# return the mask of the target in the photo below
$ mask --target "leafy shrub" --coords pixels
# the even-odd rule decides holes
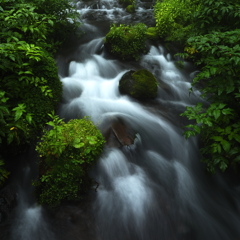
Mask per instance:
[[[50,0],[46,1],[40,0],[5,0],[0,3],[0,74],[0,152],[5,162],[9,159],[24,152],[31,142],[49,119],[48,113],[55,109],[61,97],[62,86],[58,76],[57,68],[53,56],[59,46],[68,35],[69,32],[77,27],[75,16],[69,0]],[[3,173],[0,170],[0,179]],[[71,23],[68,18],[72,18]]]
[[[170,40],[185,40],[186,38],[187,33],[191,30],[191,24],[190,26],[192,15],[192,11],[195,10],[195,9],[197,5],[193,4],[190,0],[181,1],[183,0],[165,0],[161,1],[157,1],[154,7],[154,14],[156,22],[156,27],[158,31],[159,37]]]
[[[221,32],[225,31],[234,30],[239,28],[240,12],[240,2],[233,0],[220,0],[216,1],[210,0],[205,0],[203,1],[199,1],[199,10],[194,12],[193,17],[194,24],[193,29],[195,35],[205,34],[210,33],[214,31],[221,31]]]
[[[80,194],[88,184],[89,179],[87,175],[90,168],[102,151],[105,141],[101,133],[89,118],[77,119],[71,120],[67,123],[55,116],[49,115],[54,119],[47,124],[53,128],[50,130],[45,130],[44,134],[37,146],[36,149],[39,154],[41,159],[40,166],[40,178],[36,185],[38,186],[39,192],[39,202],[54,206],[58,205],[62,200],[77,200],[80,198]]]
[[[47,113],[53,111],[60,99],[62,91],[62,86],[58,76],[56,64],[52,56],[43,49],[40,45],[45,46],[44,43],[49,26],[52,26],[51,18],[45,15],[41,15],[35,12],[36,7],[29,4],[20,3],[13,6],[7,10],[3,11],[0,15],[2,31],[0,35],[1,42],[0,47],[1,90],[5,92],[5,96],[9,99],[8,102],[10,109],[18,109],[17,113],[20,113],[20,106],[24,106],[23,115],[31,116],[31,121],[36,124],[29,126],[29,117],[21,122],[21,126],[16,121],[12,121],[15,117],[13,116],[8,119],[9,123],[13,125],[14,129],[8,136],[17,137],[17,141],[22,140],[23,143],[39,131],[48,119]],[[27,138],[18,137],[22,134],[16,129],[25,129],[24,132],[33,133],[24,136]],[[14,111],[10,111],[10,115],[14,115]],[[22,118],[18,120],[24,120]]]
[[[55,52],[61,45],[69,36],[71,34],[75,33],[77,28],[80,26],[79,15],[71,0],[26,0],[24,1],[34,5],[37,13],[40,15],[44,15],[48,16],[48,18],[52,26],[48,29],[45,40],[45,45],[44,49],[46,49],[51,52]]]
[[[202,96],[210,102],[209,106],[205,106],[198,104],[194,107],[187,107],[187,109],[182,115],[191,120],[194,120],[193,124],[187,125],[188,129],[185,133],[186,137],[198,134],[200,134],[203,142],[203,146],[201,150],[204,158],[203,160],[207,165],[208,171],[215,172],[218,168],[224,172],[230,166],[240,165],[240,115],[239,111],[240,101],[240,81],[239,77],[240,73],[240,30],[238,29],[233,31],[219,32],[189,38],[188,45],[185,50],[188,53],[181,55],[194,60],[197,65],[201,66],[201,72],[193,79],[193,86],[200,84],[202,87]]]
[[[145,24],[141,23],[134,25],[133,26],[121,24],[118,26],[115,24],[112,25],[109,32],[107,34],[105,40],[105,45],[110,52],[124,60],[129,60],[133,59],[137,60],[139,59],[141,54],[146,52],[146,32],[147,28]]]

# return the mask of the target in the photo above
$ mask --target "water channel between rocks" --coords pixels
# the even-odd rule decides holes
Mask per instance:
[[[27,204],[21,194],[11,228],[10,240],[236,240],[240,239],[240,221],[238,209],[239,193],[238,189],[232,189],[218,175],[212,176],[206,174],[200,162],[199,148],[197,139],[186,140],[183,136],[183,126],[188,123],[178,115],[185,110],[185,106],[190,106],[201,100],[197,89],[189,96],[189,90],[195,69],[186,61],[182,70],[178,69],[175,64],[176,60],[160,43],[150,43],[150,50],[137,62],[122,62],[107,53],[103,44],[103,38],[112,22],[127,23],[143,22],[149,25],[153,25],[152,10],[153,2],[137,2],[137,12],[132,15],[127,13],[113,1],[74,2],[83,20],[81,30],[85,33],[79,42],[70,42],[57,57],[60,78],[63,84],[63,99],[59,107],[59,116],[66,119],[79,118],[89,115],[94,122],[103,132],[107,124],[120,120],[135,134],[135,139],[133,144],[129,146],[106,146],[102,155],[90,174],[99,184],[98,190],[92,190],[84,203],[77,205],[63,205],[56,214],[51,215],[48,210],[34,204]],[[135,70],[145,68],[152,72],[159,82],[157,99],[143,103],[119,93],[118,84],[121,77],[127,70]],[[32,169],[25,168],[24,176],[28,179],[28,172]]]

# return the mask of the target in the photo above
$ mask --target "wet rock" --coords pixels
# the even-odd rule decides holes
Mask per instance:
[[[16,193],[16,189],[14,186],[10,185],[6,187],[0,192],[0,224],[2,224],[4,223],[9,219],[11,212],[15,206],[16,204],[16,197],[17,197]]]
[[[140,69],[142,70],[135,71],[131,70],[125,73],[122,77],[119,82],[119,90],[121,94],[125,94],[130,96],[139,100],[144,100],[153,99],[157,97],[158,85],[158,83],[156,79],[152,73],[145,69]]]
[[[116,118],[106,120],[104,123],[104,127],[103,134],[105,136],[107,143],[108,146],[111,147],[117,147],[128,146],[134,144],[135,136],[135,132],[121,119],[116,117]]]

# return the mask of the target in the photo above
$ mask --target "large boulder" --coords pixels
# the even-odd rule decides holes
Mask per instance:
[[[121,94],[125,94],[130,96],[139,100],[145,100],[157,98],[158,84],[157,80],[152,73],[145,69],[135,71],[131,70],[125,73],[122,77],[119,82],[119,90]]]

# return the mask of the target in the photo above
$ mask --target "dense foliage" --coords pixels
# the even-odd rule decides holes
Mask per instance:
[[[210,0],[204,1],[197,1],[199,5],[199,11],[194,12],[193,17],[193,31],[186,44],[185,53],[180,55],[188,59],[192,59],[201,70],[194,79],[193,83],[193,87],[200,87],[204,98],[210,103],[208,105],[198,104],[194,107],[188,107],[183,115],[195,121],[188,126],[189,130],[185,132],[186,137],[193,135],[200,134],[203,144],[202,151],[205,162],[209,171],[214,172],[218,168],[224,171],[231,166],[239,166],[240,158],[240,111],[239,113],[240,100],[240,30],[236,28],[240,26],[240,4],[235,1],[223,0],[214,1]]]
[[[197,5],[193,4],[194,1],[188,0],[183,1],[181,0],[158,0],[154,7],[154,14],[156,21],[156,27],[158,31],[159,37],[169,40],[174,41],[172,40],[183,41],[187,36],[192,28],[191,24],[192,18],[192,12],[196,10]]]
[[[66,37],[69,30],[72,30],[78,25],[72,24],[70,29],[64,30],[70,25],[69,21],[69,17],[73,17],[74,15],[68,0],[33,1],[27,0],[6,0],[0,2],[0,24],[1,28],[0,37],[0,124],[0,150],[1,154],[0,179],[6,178],[8,172],[2,168],[4,162],[10,154],[17,156],[20,152],[24,151],[24,147],[39,133],[44,125],[49,119],[48,113],[55,109],[61,97],[62,89],[53,55],[57,50],[61,41],[62,43]]]
[[[147,26],[142,23],[138,23],[140,24],[132,25],[127,25],[121,24],[118,26],[115,24],[112,25],[109,32],[107,34],[105,40],[105,45],[110,52],[124,60],[129,60],[133,59],[137,60],[139,59],[141,54],[145,52],[146,52],[146,34]]]
[[[105,141],[101,133],[89,118],[77,119],[71,120],[66,123],[57,117],[52,116],[53,120],[47,123],[53,128],[50,130],[45,130],[44,134],[36,149],[40,155],[41,159],[40,166],[41,175],[40,178],[40,182],[36,183],[37,187],[39,183],[39,202],[54,206],[58,205],[62,200],[78,200],[80,197],[79,193],[83,191],[89,180],[87,174],[90,168],[98,156],[101,154]]]

